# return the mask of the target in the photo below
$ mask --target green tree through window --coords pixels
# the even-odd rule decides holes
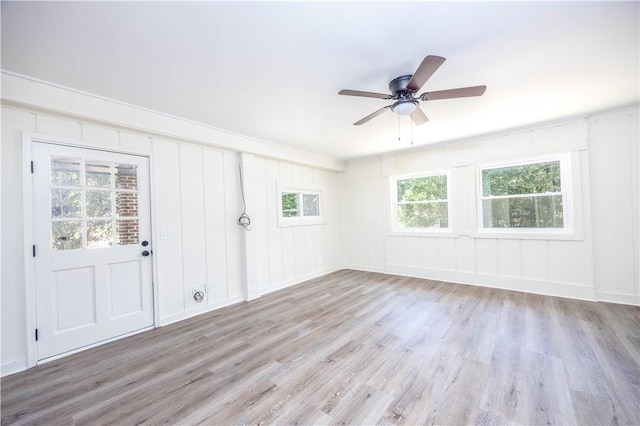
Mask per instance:
[[[400,228],[448,228],[449,224],[448,213],[448,178],[446,174],[438,174],[406,178],[394,179],[396,192],[396,226]]]
[[[488,228],[564,228],[564,207],[561,177],[561,162],[558,160],[516,165],[505,167],[486,168],[481,171],[482,207],[483,227]]]

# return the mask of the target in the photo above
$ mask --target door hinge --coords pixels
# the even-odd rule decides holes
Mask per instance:
[[[32,251],[33,257],[36,257],[36,247],[34,244],[32,247]]]
[[[38,341],[38,330],[36,327],[35,332],[35,341]]]
[[[32,160],[30,163],[31,172],[33,175],[34,171],[34,163]]]

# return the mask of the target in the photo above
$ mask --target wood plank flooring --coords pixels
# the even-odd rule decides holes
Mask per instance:
[[[374,273],[343,270],[269,295],[79,353],[5,378],[1,382],[2,424],[395,424],[500,425],[523,424],[640,424],[640,307],[578,301]]]

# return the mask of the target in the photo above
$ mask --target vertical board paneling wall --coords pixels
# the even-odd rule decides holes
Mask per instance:
[[[240,210],[239,191],[239,181],[236,172],[238,165],[238,155],[192,144],[153,138],[154,210],[155,214],[156,280],[160,309],[159,324],[166,324],[244,299],[244,283],[242,279],[241,248],[241,235],[234,218]],[[195,291],[203,292],[206,296],[200,303],[193,298]]]
[[[591,137],[589,145],[592,175],[592,199],[597,201],[592,204],[594,222],[594,244],[595,274],[597,286],[597,297],[602,300],[640,305],[640,284],[639,209],[640,118],[637,109],[627,111],[604,114],[592,117],[588,120]]]
[[[341,214],[342,174],[286,162],[252,156],[243,156],[246,181],[253,185],[250,192],[253,196],[247,200],[247,209],[252,222],[252,230],[247,232],[255,233],[250,240],[257,246],[255,264],[259,293],[262,294],[342,268],[343,263],[342,228]],[[278,227],[278,206],[277,202],[279,182],[300,187],[323,190],[322,206],[325,224]]]
[[[247,205],[252,222],[251,231],[246,231],[235,223],[242,211],[242,201],[239,168],[241,154],[196,144],[132,132],[55,115],[3,106],[2,111],[2,346],[2,376],[26,368],[27,338],[26,326],[22,186],[22,133],[29,132],[64,139],[75,145],[147,155],[151,157],[151,182],[154,271],[154,296],[156,300],[156,325],[164,325],[248,298],[246,252],[256,253],[254,265],[258,284],[258,294],[269,292],[342,267],[342,223],[341,212],[342,174],[291,163],[250,156],[251,161],[244,163],[245,172],[254,177]],[[277,184],[280,180],[323,188],[326,224],[303,227],[279,228],[277,220]],[[252,232],[254,247],[245,247],[244,232]],[[194,290],[206,292],[204,300],[198,304],[193,297]]]
[[[638,211],[639,186],[638,181],[639,157],[638,112],[635,108],[544,127],[442,147],[350,161],[345,176],[345,252],[347,267],[493,287],[576,298],[640,305]],[[549,237],[542,238],[481,236],[477,232],[477,165],[569,152],[572,159],[571,177],[575,216],[576,234],[568,239]],[[395,234],[389,231],[388,176],[444,169],[451,169],[453,194],[450,206],[453,211],[455,232],[448,236]]]

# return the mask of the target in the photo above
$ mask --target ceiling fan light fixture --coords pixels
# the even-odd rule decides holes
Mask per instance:
[[[414,112],[418,105],[417,101],[409,99],[400,100],[393,104],[391,108],[393,112],[399,115],[408,115]]]

